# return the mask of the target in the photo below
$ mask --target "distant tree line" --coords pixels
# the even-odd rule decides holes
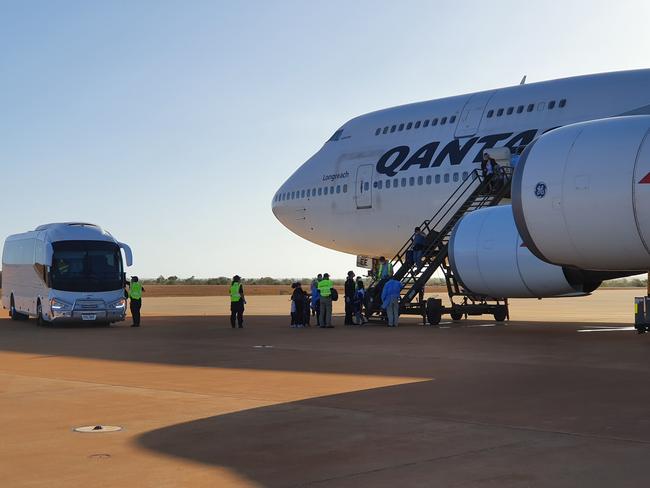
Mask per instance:
[[[192,276],[188,278],[180,278],[174,275],[166,277],[162,275],[155,279],[144,279],[142,283],[147,284],[174,285],[230,285],[233,277],[199,278]],[[260,278],[243,278],[241,283],[252,285],[283,285],[290,286],[292,283],[299,282],[304,285],[309,285],[313,281],[309,278],[280,278],[262,277]],[[344,280],[333,280],[335,284],[343,284]]]
[[[180,278],[174,275],[166,277],[162,275],[155,279],[143,279],[143,284],[176,285],[230,285],[232,278],[223,276],[214,278],[196,278],[192,276],[188,278]],[[260,278],[243,278],[241,283],[252,285],[283,285],[290,286],[292,283],[299,282],[303,285],[310,285],[312,278],[282,278],[262,277]],[[428,283],[430,285],[444,286],[446,281],[442,278],[431,278]],[[333,279],[335,285],[340,286],[344,284],[345,279]],[[370,278],[364,277],[366,281]]]
[[[155,279],[144,279],[142,283],[149,284],[172,285],[230,285],[232,278],[223,276],[214,278],[196,278],[192,276],[188,278],[180,278],[174,275],[166,277],[162,275]],[[282,278],[262,277],[260,278],[244,278],[241,283],[252,285],[284,285],[289,286],[293,283],[298,281],[303,285],[310,285],[312,278]],[[610,288],[637,287],[647,287],[647,278],[624,278],[619,279],[604,281],[602,287]],[[431,286],[446,286],[444,278],[436,278],[429,279],[427,284]],[[333,279],[335,285],[340,286],[344,284],[344,279]],[[366,277],[363,278],[368,281]]]
[[[625,278],[621,279],[609,280],[603,282],[601,286],[607,288],[630,287],[647,287],[647,278]]]

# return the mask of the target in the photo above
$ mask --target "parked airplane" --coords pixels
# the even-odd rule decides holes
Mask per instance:
[[[467,214],[457,225],[449,245],[449,256],[463,283],[474,292],[503,297],[542,297],[591,292],[605,278],[635,274],[650,269],[650,74],[650,69],[589,75],[516,86],[395,107],[356,117],[339,128],[317,153],[304,163],[279,189],[271,202],[274,214],[289,230],[312,242],[347,253],[375,257],[382,255],[390,258],[410,236],[414,227],[435,213],[469,173],[480,166],[483,152],[505,147],[508,154],[525,148],[513,177],[512,206],[488,208]]]

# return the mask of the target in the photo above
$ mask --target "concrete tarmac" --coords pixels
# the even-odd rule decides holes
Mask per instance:
[[[581,313],[585,321],[551,322],[516,311],[517,320],[498,326],[489,317],[429,328],[410,318],[396,330],[378,326],[326,329],[289,329],[286,316],[250,314],[243,329],[231,329],[226,316],[155,316],[155,302],[146,302],[142,328],[77,326],[38,328],[33,320],[22,322],[0,319],[0,417],[3,421],[0,448],[0,477],[3,486],[137,486],[148,487],[203,486],[454,487],[646,487],[650,482],[646,461],[650,452],[650,335],[640,336],[629,330],[632,303],[620,314],[628,320],[598,320],[593,310],[606,309],[621,297],[608,291],[595,294],[590,308],[578,299],[562,302]],[[122,426],[123,430],[109,433],[76,433],[73,427],[98,424]]]

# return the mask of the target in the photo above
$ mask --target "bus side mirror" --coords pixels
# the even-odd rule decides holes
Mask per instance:
[[[123,250],[126,258],[126,265],[128,266],[132,266],[133,262],[133,257],[131,249],[127,244],[123,243],[119,243],[119,247]]]

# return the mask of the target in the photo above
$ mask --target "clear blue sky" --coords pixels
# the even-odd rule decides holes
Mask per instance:
[[[320,248],[290,233],[273,216],[269,206],[276,188],[346,120],[362,113],[399,104],[515,84],[527,73],[529,82],[593,72],[648,67],[650,3],[646,2],[572,1],[565,2],[479,1],[325,1],[10,1],[0,1],[0,153],[2,172],[0,239],[50,221],[78,220],[96,222],[133,247],[136,263],[132,272],[141,276],[175,275],[204,277],[224,275],[296,277],[327,271],[339,277],[354,265],[354,257]]]

